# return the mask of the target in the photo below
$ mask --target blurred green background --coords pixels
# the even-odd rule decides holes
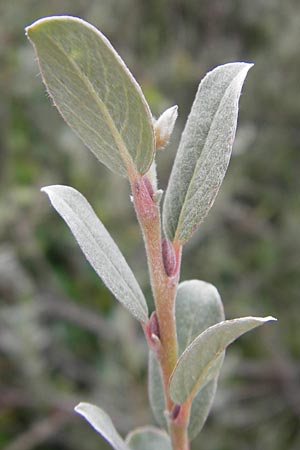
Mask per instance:
[[[280,320],[277,324],[267,325],[244,337],[228,350],[213,410],[204,429],[192,446],[192,450],[295,450],[300,448],[300,343],[299,304],[300,282],[299,196],[300,190],[300,1],[290,0],[0,0],[0,349],[0,448],[6,450],[100,450],[109,448],[99,436],[71,410],[80,400],[91,401],[108,410],[122,436],[134,427],[154,422],[147,400],[147,349],[139,326],[115,301],[88,265],[66,226],[51,208],[45,195],[40,193],[41,186],[58,183],[72,185],[87,197],[125,254],[152,306],[143,245],[129,198],[128,184],[100,165],[67,127],[45,94],[32,49],[24,35],[23,28],[40,17],[58,14],[76,15],[93,23],[109,38],[141,84],[155,116],[174,103],[179,105],[179,118],[171,144],[158,158],[160,187],[165,188],[181,133],[200,79],[217,64],[241,60],[256,63],[246,81],[241,101],[239,125],[232,161],[222,190],[208,218],[184,251],[182,279],[200,278],[215,284],[221,293],[228,318],[246,315],[273,315]]]

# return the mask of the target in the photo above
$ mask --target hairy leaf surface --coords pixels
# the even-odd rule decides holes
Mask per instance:
[[[171,442],[169,437],[165,431],[152,427],[142,427],[133,431],[127,436],[126,441],[131,450],[172,450]]]
[[[175,308],[178,348],[179,356],[197,335],[212,325],[224,320],[224,314],[222,302],[217,289],[212,285],[203,281],[195,280],[189,280],[179,284],[176,297]],[[218,365],[212,378],[199,392],[193,401],[189,427],[189,436],[191,440],[198,434],[204,424],[210,410],[215,394],[219,372],[223,361],[223,354],[218,359],[216,363]],[[152,352],[149,353],[149,393],[150,403],[155,417],[157,421],[162,427],[167,428],[167,422],[164,413],[165,409],[163,387],[159,366]]]
[[[206,421],[211,410],[217,389],[219,374],[220,373],[216,373],[216,376],[212,379],[198,392],[193,401],[191,411],[189,424],[188,429],[188,435],[191,442],[201,431]],[[221,361],[223,363],[223,356]]]
[[[131,313],[134,317],[140,321],[145,322],[148,317],[148,310],[145,298],[132,272],[118,247],[101,222],[83,195],[74,189],[70,187],[58,185],[44,187],[42,190],[47,193],[53,206],[65,221],[69,227],[90,264],[101,278],[105,284],[115,296]]]
[[[176,299],[176,306],[175,313],[176,317],[177,333],[179,355],[181,355],[184,351],[197,336],[211,326],[224,320],[224,311],[222,302],[219,294],[217,290],[212,284],[198,280],[190,280],[179,283]],[[199,390],[193,401],[192,405],[188,432],[190,440],[194,439],[201,430],[211,409],[216,391],[219,374],[224,358],[224,351],[216,361],[215,373],[211,380]]]
[[[231,63],[218,67],[207,74],[200,84],[182,136],[166,193],[163,211],[163,221],[166,234],[171,241],[176,240],[182,243],[187,241],[203,220],[212,206],[222,182],[228,166],[235,134],[238,111],[238,102],[245,77],[252,64],[244,63]]]
[[[130,448],[126,445],[124,441],[116,430],[110,418],[106,412],[94,405],[87,403],[81,403],[75,407],[75,411],[86,419],[89,423],[97,432],[101,434],[106,441],[116,450],[130,450]]]
[[[120,57],[105,36],[92,25],[78,18],[67,16],[55,16],[38,20],[25,30],[36,51],[44,83],[55,104],[65,120],[98,159],[113,171],[123,175],[137,172],[143,174],[149,169],[154,156],[154,135],[150,110],[139,86]]]
[[[175,311],[177,332],[178,348],[179,355],[181,355],[191,342],[201,333],[211,326],[225,319],[223,305],[219,294],[217,290],[212,284],[198,280],[188,280],[179,284],[176,296]]]
[[[159,365],[155,356],[153,352],[150,349],[149,353],[148,368],[148,393],[150,405],[157,423],[163,428],[167,429],[167,421],[164,413],[165,411],[165,404],[163,383]]]
[[[182,403],[191,395],[195,396],[197,393],[214,375],[215,370],[220,370],[215,365],[218,358],[230,343],[248,331],[267,322],[275,319],[269,316],[264,318],[248,317],[224,321],[212,326],[202,333],[188,346],[179,359],[171,377],[170,384],[170,395],[173,401],[177,403]]]

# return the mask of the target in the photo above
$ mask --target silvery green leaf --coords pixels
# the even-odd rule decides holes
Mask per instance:
[[[90,24],[78,18],[67,16],[55,16],[38,20],[26,28],[26,32],[36,51],[44,83],[54,103],[65,120],[98,159],[113,171],[125,176],[129,173],[146,173],[150,166],[154,156],[154,134],[150,110],[139,86],[118,54],[104,35]]]
[[[75,407],[75,411],[86,419],[89,423],[98,433],[102,435],[105,440],[116,450],[130,450],[129,448],[116,430],[110,418],[106,413],[106,412],[94,405],[87,403],[81,403]]]
[[[217,289],[212,284],[198,280],[188,280],[179,284],[176,296],[175,311],[177,332],[178,348],[179,355],[181,355],[191,342],[201,333],[211,326],[225,319],[223,305]]]
[[[145,298],[131,270],[116,244],[111,237],[85,198],[77,191],[70,187],[58,185],[43,187],[42,191],[47,193],[53,206],[65,221],[69,227],[90,264],[106,285],[120,302],[127,308],[136,319],[143,322],[147,321],[148,315],[148,310]]]
[[[195,396],[197,393],[207,382],[213,375],[214,370],[212,369],[220,355],[221,355],[229,344],[246,332],[269,321],[277,320],[270,316],[265,318],[251,317],[247,317],[231,320],[224,321],[212,326],[195,338],[183,353],[179,359],[170,379],[170,396],[175,403],[182,403],[190,396]]]
[[[165,414],[165,407],[164,392],[162,378],[159,365],[156,358],[154,353],[150,349],[149,353],[148,370],[148,393],[150,405],[157,423],[163,428],[167,429],[167,422]]]
[[[180,356],[184,351],[197,336],[211,326],[224,320],[224,311],[222,302],[219,294],[217,290],[212,284],[198,280],[189,280],[179,284],[176,297],[175,313],[176,317],[178,348]],[[188,431],[190,440],[194,439],[201,430],[206,420],[212,405],[216,391],[218,378],[224,357],[224,351],[216,361],[216,364],[212,378],[199,391],[193,400]]]
[[[195,280],[189,280],[179,284],[175,301],[175,310],[178,346],[179,356],[191,342],[197,336],[210,326],[224,320],[224,314],[222,302],[217,289],[212,285],[203,281]],[[223,358],[222,354],[217,364],[219,365],[209,385],[201,390],[193,401],[189,430],[189,434],[191,438],[198,434],[205,421],[211,406],[217,383],[218,374]],[[148,383],[150,404],[156,420],[162,427],[167,428],[167,423],[164,411],[165,409],[163,387],[159,366],[154,354],[150,351],[149,358],[149,381]]]
[[[169,437],[165,431],[152,427],[142,427],[133,431],[128,435],[126,439],[126,443],[130,448],[132,450],[172,450],[171,442]]]
[[[191,411],[188,429],[188,435],[191,442],[198,434],[199,434],[203,427],[206,421],[214,401],[215,396],[217,388],[218,380],[218,373],[213,379],[212,379],[198,392],[193,401]]]
[[[231,63],[218,67],[207,74],[200,84],[182,136],[166,193],[163,212],[163,221],[166,234],[171,241],[176,240],[182,243],[186,242],[206,216],[214,201],[222,182],[228,166],[235,134],[238,112],[238,103],[243,83],[248,71],[252,65],[247,63]]]

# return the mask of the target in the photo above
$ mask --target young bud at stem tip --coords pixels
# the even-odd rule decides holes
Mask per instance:
[[[177,105],[176,105],[166,110],[154,123],[155,137],[156,143],[156,150],[164,148],[169,142],[178,114],[178,109]]]

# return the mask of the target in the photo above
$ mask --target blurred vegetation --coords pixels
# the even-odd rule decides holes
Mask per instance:
[[[280,320],[277,324],[264,327],[243,338],[229,350],[213,411],[202,433],[192,446],[192,450],[295,450],[300,448],[300,340],[299,313],[300,273],[299,204],[300,182],[300,84],[300,3],[296,0],[109,0],[0,0],[0,187],[0,447],[6,450],[92,450],[109,448],[72,410],[79,400],[91,401],[108,410],[121,433],[125,434],[133,427],[153,422],[147,399],[146,377],[147,353],[142,334],[134,320],[120,308],[87,264],[69,231],[39,191],[42,186],[56,183],[72,185],[87,197],[120,246],[152,304],[143,248],[125,180],[111,174],[93,158],[63,122],[45,94],[32,50],[23,33],[24,27],[40,17],[58,14],[77,15],[93,23],[110,39],[139,81],[155,115],[174,104],[179,104],[180,118],[170,147],[159,155],[158,167],[162,188],[166,185],[178,141],[199,81],[209,69],[226,62],[242,60],[256,63],[247,79],[241,102],[239,127],[232,160],[223,188],[209,217],[184,252],[182,279],[197,278],[212,282],[220,289],[228,318],[244,315],[273,315]]]

